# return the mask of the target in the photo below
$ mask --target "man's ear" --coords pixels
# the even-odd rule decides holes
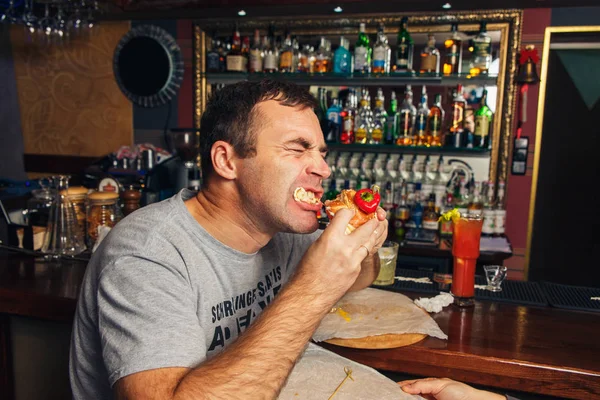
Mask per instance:
[[[211,148],[211,158],[214,170],[214,172],[226,179],[235,179],[237,176],[236,166],[234,160],[238,157],[232,145],[224,141],[216,141]]]

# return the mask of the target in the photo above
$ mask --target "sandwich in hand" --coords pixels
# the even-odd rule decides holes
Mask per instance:
[[[340,194],[333,200],[328,200],[324,202],[326,213],[331,220],[340,209],[347,208],[355,210],[355,214],[346,227],[345,233],[349,234],[372,218],[376,218],[376,211],[380,201],[379,186],[373,185],[372,189],[361,189],[357,191],[350,189],[346,190],[342,190]]]

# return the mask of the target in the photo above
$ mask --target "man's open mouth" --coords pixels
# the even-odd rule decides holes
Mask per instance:
[[[294,197],[295,201],[302,202],[313,205],[317,205],[320,204],[320,200],[314,192],[310,191],[308,191],[302,187],[299,187],[295,189],[294,193]]]

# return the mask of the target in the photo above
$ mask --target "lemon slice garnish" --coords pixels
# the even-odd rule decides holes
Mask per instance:
[[[439,217],[439,221],[441,222],[443,220],[448,221],[452,220],[454,222],[458,221],[460,219],[461,215],[457,208],[455,208],[443,214]]]

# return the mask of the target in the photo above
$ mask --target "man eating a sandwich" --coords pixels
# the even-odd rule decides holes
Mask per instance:
[[[197,193],[184,190],[168,200],[139,209],[117,224],[92,256],[84,278],[73,329],[70,359],[71,385],[75,399],[146,399],[275,398],[321,320],[347,291],[368,287],[378,274],[377,250],[388,236],[384,210],[377,209],[348,235],[345,229],[357,211],[344,207],[335,210],[335,216],[325,231],[318,231],[317,212],[321,209],[322,181],[331,174],[324,158],[327,150],[314,108],[317,103],[307,90],[290,83],[267,80],[256,82],[243,82],[227,86],[212,95],[201,121],[202,190]]]

